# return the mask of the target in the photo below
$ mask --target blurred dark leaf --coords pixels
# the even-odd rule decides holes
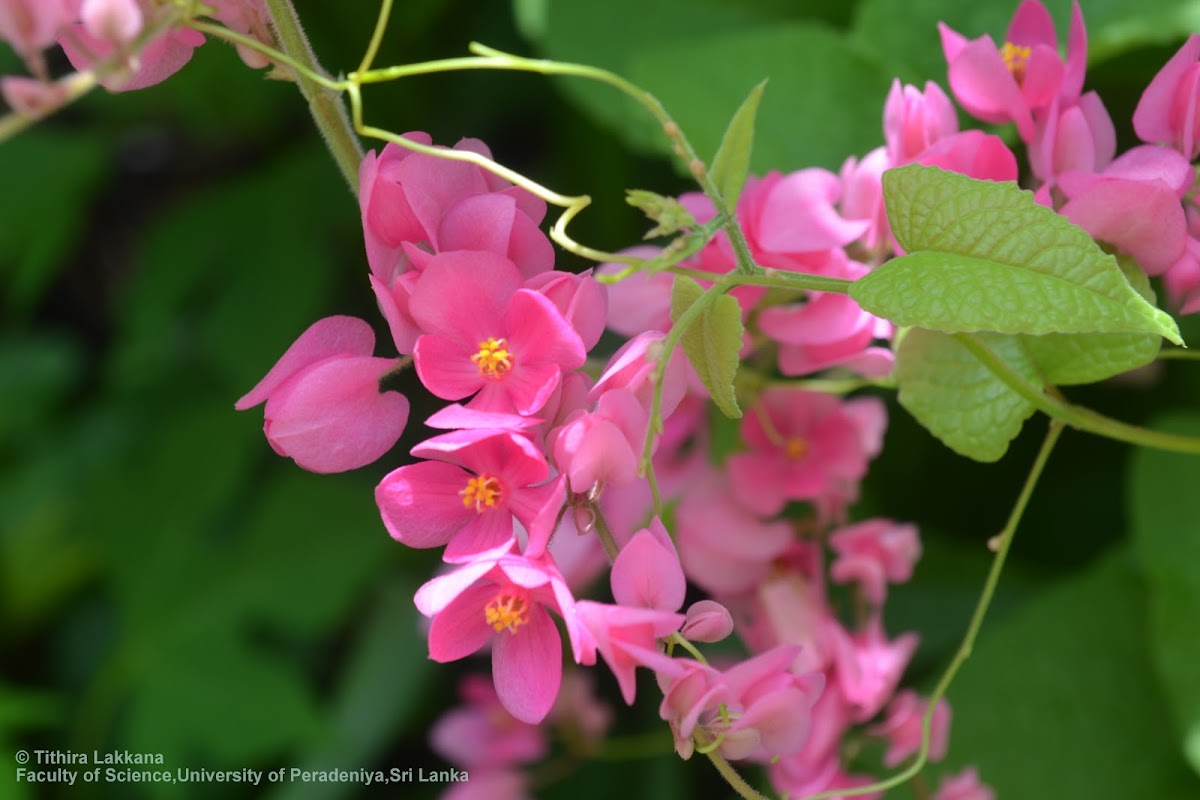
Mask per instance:
[[[1198,796],[1200,780],[1190,774],[1174,743],[1162,687],[1155,678],[1147,646],[1145,594],[1123,551],[1117,550],[1073,579],[1063,581],[1028,603],[1013,618],[986,630],[948,695],[954,711],[949,762],[954,769],[970,764],[978,766],[982,780],[995,788],[998,797],[1053,797],[1062,800],[1125,800],[1129,798],[1181,798]]]
[[[1130,485],[1135,553],[1147,581],[1150,611],[1151,654],[1156,671],[1164,683],[1184,755],[1196,771],[1200,772],[1200,631],[1200,492],[1200,457],[1141,448],[1133,460]],[[1200,435],[1200,415],[1179,413],[1150,421],[1150,427],[1196,437]]]

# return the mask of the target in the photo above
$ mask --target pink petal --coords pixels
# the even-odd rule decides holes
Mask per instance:
[[[558,365],[563,371],[570,371],[582,365],[586,359],[586,353],[579,335],[549,299],[533,290],[523,289],[514,294],[508,306],[506,317],[508,340],[518,359],[518,363],[547,362]]]
[[[409,289],[402,280],[395,280],[390,289],[374,275],[370,275],[369,280],[381,312],[388,325],[397,352],[401,354],[412,354],[416,341],[422,332],[413,319],[409,311]]]
[[[501,336],[505,309],[511,295],[522,287],[522,279],[514,264],[502,255],[484,251],[455,251],[435,255],[425,268],[412,293],[410,309],[415,320],[425,332],[448,335],[471,347],[488,338]]]
[[[393,538],[411,547],[422,548],[442,546],[448,543],[453,535],[477,515],[475,508],[463,505],[461,492],[467,485],[470,475],[459,467],[435,461],[425,461],[398,468],[385,476],[376,489],[375,498],[386,528]]]
[[[396,364],[394,360],[360,356],[356,357],[334,357],[307,369],[269,398],[265,408],[265,433],[276,451],[293,458],[299,466],[314,472],[325,473],[340,472],[370,464],[392,448],[406,427],[410,404],[403,395],[392,391],[380,392],[379,378]]]
[[[484,607],[496,595],[497,587],[491,584],[484,584],[465,589],[434,616],[429,631],[429,658],[442,664],[457,660],[474,653],[484,646],[493,635],[495,630],[486,622]]]
[[[1005,39],[1015,45],[1031,47],[1038,45],[1044,45],[1057,50],[1057,37],[1053,20],[1048,10],[1039,0],[1023,0],[1012,17]]]
[[[861,236],[869,226],[869,222],[861,220],[846,220],[834,209],[833,204],[840,194],[840,183],[837,176],[825,170],[812,168],[801,170],[783,177],[771,190],[769,200],[760,217],[757,236],[759,243],[764,249],[776,252],[811,252],[845,245]]]
[[[531,608],[529,622],[517,629],[516,633],[502,633],[496,636],[493,652],[493,676],[498,697],[505,709],[517,719],[532,724],[540,723],[549,712],[558,694],[562,675],[562,645],[557,629],[549,615],[541,606],[536,604]]]
[[[657,609],[661,611],[676,612],[682,606],[686,590],[686,583],[679,559],[673,547],[669,549],[648,530],[643,530],[636,533],[629,543],[624,546],[614,561],[610,578],[614,598],[620,606]]]
[[[346,316],[332,316],[318,321],[309,327],[288,349],[262,380],[244,396],[235,403],[235,410],[244,410],[264,402],[282,384],[303,369],[331,357],[340,355],[370,356],[374,347],[374,333],[366,322],[358,318]]]
[[[443,560],[448,563],[455,564],[467,563],[483,555],[512,540],[514,535],[513,518],[511,513],[507,508],[496,507],[477,512],[472,509],[473,516],[464,527],[453,535],[443,553]]]
[[[435,396],[448,400],[462,399],[478,391],[486,383],[477,366],[470,358],[475,352],[456,339],[436,334],[426,334],[417,339],[413,351],[415,368],[422,383]]]
[[[1154,77],[1143,93],[1134,111],[1133,124],[1138,137],[1148,143],[1174,143],[1181,132],[1179,106],[1182,85],[1192,72],[1200,56],[1200,34],[1194,33]],[[1195,153],[1184,153],[1190,159]]]

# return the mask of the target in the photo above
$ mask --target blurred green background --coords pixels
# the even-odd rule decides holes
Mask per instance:
[[[378,795],[357,785],[27,787],[13,781],[17,749],[163,752],[167,768],[444,768],[424,742],[430,723],[451,704],[460,666],[433,669],[410,597],[437,559],[393,544],[377,518],[371,489],[426,432],[419,423],[434,406],[415,397],[409,432],[391,456],[349,475],[316,477],[273,455],[262,436],[260,410],[235,414],[232,406],[309,323],[329,314],[357,314],[376,325],[382,355],[391,347],[369,291],[356,203],[323,150],[296,89],[246,70],[231,48],[212,42],[166,84],[123,96],[96,94],[0,148],[0,797],[203,797],[340,798]],[[1150,454],[1068,432],[1030,507],[984,639],[949,696],[956,710],[949,767],[975,763],[1002,798],[1200,798],[1200,459]],[[752,85],[769,75],[753,168],[837,167],[882,143],[881,106],[892,79],[945,81],[935,22],[941,18],[966,35],[1002,37],[1014,4],[949,0],[687,0],[529,1],[400,0],[377,65],[463,55],[471,39],[505,50],[608,66],[657,93],[705,155],[713,152],[725,122]],[[673,194],[690,188],[666,160],[654,124],[609,88],[518,74],[458,72],[371,88],[365,97],[369,122],[395,131],[428,130],[439,144],[479,136],[501,161],[558,190],[596,199],[572,229],[579,240],[610,250],[634,244],[644,226],[621,199],[629,186]],[[919,522],[927,550],[914,582],[893,592],[888,629],[922,632],[911,682],[930,685],[960,637],[990,559],[983,542],[1001,528],[1045,425],[1036,419],[1000,465],[977,465],[950,454],[893,406],[893,423],[858,512]],[[1196,2],[1101,0],[1085,4],[1092,55],[1086,87],[1100,90],[1124,147],[1134,143],[1128,118],[1144,85],[1200,21]],[[548,797],[725,797],[710,766],[663,757],[584,765],[544,791]],[[1126,420],[1200,433],[1200,366],[1176,362],[1130,380],[1073,392],[1071,397]],[[320,59],[334,73],[355,68],[374,21],[374,3],[295,2]],[[658,730],[652,681],[643,681],[643,708],[619,712],[620,734]],[[433,796],[437,787],[408,787],[396,796]],[[1068,5],[1050,4],[1065,33]],[[5,50],[0,74],[21,71]],[[1200,342],[1200,326],[1184,324],[1185,337]],[[615,698],[613,679],[602,674],[601,691]]]

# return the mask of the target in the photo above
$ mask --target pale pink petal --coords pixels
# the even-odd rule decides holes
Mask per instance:
[[[309,327],[287,350],[279,360],[256,386],[235,403],[235,409],[244,410],[262,403],[286,381],[303,369],[334,356],[370,356],[374,347],[374,334],[370,326],[363,320],[347,316],[332,316],[318,321]]]
[[[472,518],[458,531],[452,536],[443,554],[443,560],[448,563],[455,564],[467,563],[513,540],[514,534],[513,518],[509,509],[496,507],[477,512],[472,508]]]
[[[518,629],[516,633],[502,633],[496,636],[493,651],[493,676],[498,697],[505,709],[517,719],[532,724],[540,723],[549,712],[559,691],[562,674],[562,646],[558,631],[548,613],[538,604],[531,608],[529,622]]]
[[[656,609],[662,611],[675,612],[682,606],[686,590],[686,584],[679,558],[672,547],[665,545],[648,530],[643,530],[636,533],[629,543],[624,546],[614,561],[610,578],[615,601],[622,606]]]

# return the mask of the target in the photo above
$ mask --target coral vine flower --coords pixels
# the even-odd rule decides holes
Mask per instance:
[[[1192,34],[1180,49],[1153,78],[1143,93],[1134,112],[1133,125],[1138,137],[1149,144],[1163,143],[1172,146],[1191,162],[1200,152],[1200,34]]]
[[[868,460],[878,451],[878,443],[868,441],[866,434],[886,415],[881,402],[873,398],[859,398],[844,402],[833,396],[796,390],[764,391],[759,403],[742,421],[742,435],[750,451],[733,455],[727,463],[727,474],[740,500],[752,511],[767,517],[779,513],[789,500],[811,500],[852,496],[858,481],[865,474]]]
[[[425,333],[415,342],[414,355],[417,372],[425,386],[438,397],[453,401],[478,393],[469,405],[484,410],[532,414],[541,409],[560,382],[562,373],[580,367],[587,356],[579,335],[549,299],[534,290],[524,289],[521,275],[509,259],[489,252],[461,251],[433,256],[412,293],[410,311]]]
[[[546,213],[545,202],[470,163],[429,156],[389,142],[378,156],[369,150],[360,166],[360,203],[368,260],[373,275],[390,287],[396,276],[414,266],[420,268],[431,253],[459,250],[484,250],[511,259],[526,277],[552,269],[554,253],[548,238],[537,227]],[[451,149],[491,157],[488,147],[479,140],[463,139]],[[423,145],[432,145],[432,138],[424,132],[410,132],[403,137]]]
[[[921,745],[923,718],[928,708],[928,701],[923,701],[910,689],[897,694],[889,706],[887,716],[883,722],[868,729],[871,735],[885,737],[890,744],[883,760],[886,767],[894,767],[919,750]],[[951,711],[945,699],[941,698],[933,712],[929,756],[930,762],[936,762],[945,757],[948,747]]]
[[[1015,122],[1022,140],[1030,143],[1035,135],[1033,113],[1044,109],[1058,96],[1066,107],[1080,97],[1086,66],[1086,31],[1078,3],[1073,3],[1066,62],[1058,54],[1058,42],[1052,18],[1040,0],[1024,0],[1013,16],[1003,46],[998,47],[988,35],[970,41],[944,24],[939,23],[943,49],[949,68],[949,84],[957,100],[973,116],[990,123]]]
[[[514,516],[530,534],[526,554],[531,557],[542,556],[564,498],[562,477],[548,481],[549,468],[540,450],[527,438],[513,431],[482,428],[462,430],[436,436],[412,448],[412,455],[439,459],[400,467],[383,478],[376,490],[376,500],[386,528],[395,539],[412,547],[423,548],[447,545],[444,560],[459,564],[512,538]]]
[[[375,336],[367,323],[354,317],[334,316],[316,322],[297,339],[261,381],[235,404],[236,410],[245,410],[266,401],[264,431],[272,448],[281,455],[293,458],[299,466],[317,473],[341,472],[369,464],[391,449],[405,429],[409,411],[408,399],[394,391],[380,391],[379,380],[398,365],[396,360],[372,357]]]
[[[916,527],[910,524],[898,524],[886,519],[872,519],[838,530],[829,536],[829,544],[838,555],[830,569],[830,577],[837,583],[858,582],[869,601],[880,605],[885,599],[887,582],[900,583],[910,579],[916,562],[920,557],[921,546]]]
[[[547,609],[562,615],[578,659],[582,642],[575,615],[575,603],[560,573],[548,558],[532,558],[511,553],[512,539],[452,572],[430,580],[417,591],[414,602],[422,614],[432,618],[429,634],[430,659],[443,663],[461,659],[492,643],[493,682],[501,705],[517,720],[535,725],[551,712],[562,678],[562,649],[560,635]]]

